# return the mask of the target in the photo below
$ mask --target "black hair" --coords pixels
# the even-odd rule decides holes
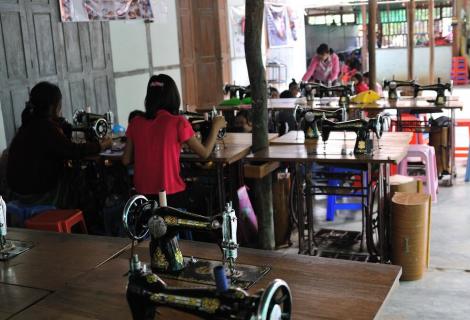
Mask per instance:
[[[149,119],[153,119],[159,110],[165,110],[172,114],[177,115],[179,112],[181,101],[179,92],[175,82],[171,77],[165,74],[160,74],[158,75],[154,75],[149,79],[145,101],[145,116]]]
[[[369,78],[369,72],[365,72],[364,74],[363,72],[363,78]]]
[[[252,119],[251,112],[250,112],[247,110],[240,110],[239,112],[238,110],[236,117],[244,117],[247,121],[247,122],[251,123]]]
[[[272,96],[273,93],[279,93],[279,90],[278,92],[277,88],[271,86],[270,85],[268,89],[269,91],[269,96]]]
[[[331,53],[331,52],[327,44],[323,43],[317,48],[317,50],[316,51],[318,55],[322,55],[327,53]]]
[[[352,76],[352,79],[356,79],[360,84],[363,80],[363,76],[359,73],[358,72],[356,73]]]
[[[360,60],[353,56],[351,56],[350,61],[349,59],[348,65],[350,68],[355,69],[360,71],[362,68],[362,62],[361,64]]]
[[[146,115],[146,113],[144,111],[140,110],[134,110],[131,112],[130,113],[128,117],[128,123],[130,123],[132,119],[133,119],[138,116],[145,117]]]
[[[33,87],[30,93],[28,102],[26,102],[25,108],[21,115],[23,125],[35,119],[44,118],[49,118],[56,117],[58,112],[57,112],[60,105],[62,99],[62,95],[60,90],[58,86],[54,84],[47,82],[40,82]]]
[[[289,83],[289,89],[293,88],[294,87],[298,87],[298,84],[295,79],[294,80],[293,78],[291,83]]]

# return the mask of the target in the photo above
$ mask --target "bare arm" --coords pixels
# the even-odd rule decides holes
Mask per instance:
[[[202,159],[207,159],[211,154],[217,139],[217,135],[220,129],[224,128],[226,125],[225,120],[222,116],[217,116],[213,121],[212,129],[209,135],[204,144],[204,145],[194,136],[187,140],[186,143],[192,151],[199,155]]]
[[[134,160],[134,147],[133,143],[131,139],[128,139],[126,145],[122,159],[122,163],[126,166],[132,164]]]

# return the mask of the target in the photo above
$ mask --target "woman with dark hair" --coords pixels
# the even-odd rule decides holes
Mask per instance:
[[[307,70],[307,71],[302,78],[302,81],[309,82],[318,82],[326,84],[330,83],[334,83],[338,78],[340,70],[339,59],[337,55],[329,48],[327,44],[321,44],[317,49],[317,53],[315,57],[313,57]]]
[[[64,160],[79,159],[88,155],[96,154],[105,149],[111,147],[112,141],[109,137],[100,143],[99,141],[80,144],[74,143],[67,138],[61,126],[61,108],[62,94],[57,86],[48,82],[40,82],[31,90],[29,99],[22,114],[22,124],[12,141],[9,150],[7,166],[7,182],[13,193],[13,197],[25,204],[56,204],[58,185],[64,169]]]
[[[123,158],[123,165],[134,163],[134,185],[138,193],[153,197],[158,195],[161,190],[165,190],[168,196],[168,205],[181,207],[181,200],[185,200],[184,191],[186,187],[180,175],[180,154],[183,144],[187,144],[189,148],[202,158],[208,158],[214,147],[219,130],[226,126],[225,119],[220,116],[214,118],[209,136],[206,140],[204,145],[197,139],[189,121],[183,116],[179,115],[180,97],[177,87],[172,78],[164,74],[151,77],[148,83],[145,101],[145,117],[137,116],[130,123],[126,132],[127,142]]]

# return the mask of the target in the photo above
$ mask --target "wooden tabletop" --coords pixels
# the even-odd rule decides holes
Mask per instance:
[[[50,291],[39,289],[26,287],[15,285],[0,283],[0,320],[7,319],[16,314],[36,303],[51,293]]]
[[[298,145],[295,141],[293,144],[287,143],[272,145],[251,155],[247,156],[247,159],[255,161],[275,161],[298,162],[313,161],[326,163],[388,163],[397,164],[407,155],[408,145],[413,133],[405,132],[387,132],[381,137],[379,145],[375,139],[374,144],[376,147],[372,155],[353,155],[355,140],[328,140],[325,145],[322,139]],[[346,155],[341,155],[341,150],[344,145],[346,148]]]
[[[398,285],[398,280],[401,274],[401,268],[397,266],[365,263],[289,254],[241,248],[237,262],[258,265],[269,265],[273,268],[265,277],[248,290],[252,294],[267,286],[275,278],[284,279],[290,287],[293,297],[293,319],[373,319],[379,312],[394,287]],[[113,320],[130,319],[130,314],[125,297],[125,290],[127,279],[124,275],[128,270],[128,254],[123,254],[89,273],[84,274],[65,287],[26,310],[12,319],[108,319]],[[180,242],[183,253],[188,256],[192,255],[200,258],[221,259],[220,249],[213,244],[185,241]],[[171,309],[160,308],[158,319],[200,319]],[[137,248],[141,260],[148,262],[148,243],[144,242],[145,247]],[[170,286],[198,286],[187,282],[164,279]]]
[[[22,229],[9,228],[7,238],[17,240],[32,242],[35,246],[28,251],[6,262],[0,261],[0,283],[11,284],[48,290],[55,290],[62,287],[69,281],[79,275],[96,267],[127,247],[130,241],[124,238],[118,238],[50,232]]]
[[[204,162],[211,161],[221,163],[231,164],[236,162],[246,157],[250,153],[252,144],[252,133],[227,133],[223,139],[223,143],[220,141],[217,142],[219,149],[215,148],[209,158],[205,160],[203,160],[197,155],[193,153],[182,153],[180,157],[181,161],[185,161]],[[268,139],[271,140],[275,139],[279,134],[268,134]]]

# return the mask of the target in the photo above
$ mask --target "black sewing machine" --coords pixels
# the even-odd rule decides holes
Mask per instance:
[[[231,99],[235,98],[242,99],[250,96],[251,90],[249,86],[240,86],[236,85],[226,84],[224,87],[224,94],[230,94]]]
[[[217,111],[214,106],[212,111],[202,114],[188,113],[188,119],[192,125],[193,129],[198,135],[202,143],[206,141],[211,131],[212,127],[212,120],[218,115]],[[217,139],[223,139],[226,133],[226,129],[224,128],[218,131]]]
[[[131,261],[126,297],[134,320],[153,320],[158,307],[169,307],[207,319],[219,319],[250,320],[291,319],[292,307],[292,299],[290,289],[285,281],[278,279],[272,281],[265,290],[261,290],[256,295],[251,295],[239,287],[228,287],[223,269],[219,268],[214,269],[217,284],[217,288],[184,288],[170,287],[157,275],[147,271],[144,264],[143,266],[135,254]]]
[[[341,105],[345,105],[349,104],[350,100],[350,97],[353,93],[353,86],[351,85],[338,85],[336,86],[323,86],[318,89],[318,91],[321,97],[331,97],[333,92],[339,93],[339,104]]]
[[[415,80],[408,81],[404,81],[392,79],[393,80],[384,80],[383,90],[384,88],[384,90],[388,88],[388,99],[391,100],[397,100],[398,98],[397,88],[400,87],[415,87],[417,84]]]
[[[438,78],[438,83],[436,84],[423,86],[415,84],[414,89],[414,97],[416,98],[418,95],[419,91],[428,90],[436,91],[437,95],[435,101],[434,100],[435,105],[440,106],[445,104],[446,103],[446,99],[445,92],[447,89],[451,94],[452,90],[452,84],[450,83],[442,84],[440,78]]]
[[[383,119],[380,115],[376,118],[372,118],[368,120],[359,119],[341,122],[336,122],[336,123],[326,119],[322,119],[322,130],[321,132],[322,138],[325,144],[324,147],[325,147],[331,131],[351,131],[357,134],[354,150],[354,154],[372,154],[373,150],[373,141],[370,136],[370,132],[374,133],[378,140],[381,138],[383,131]]]
[[[72,131],[84,132],[86,140],[92,140],[101,139],[105,137],[107,133],[112,130],[113,117],[113,113],[110,111],[102,115],[97,114],[89,113],[83,110],[78,110],[74,112],[73,118]]]
[[[315,96],[320,95],[323,91],[320,92],[320,88],[326,87],[323,84],[314,82],[301,82],[300,84],[300,88],[303,97],[304,95],[307,99],[307,101],[313,101]]]
[[[304,135],[306,140],[313,139],[318,139],[321,128],[321,119],[329,119],[333,118],[339,121],[343,121],[344,117],[345,110],[341,108],[336,110],[320,109],[303,108],[297,105],[294,111],[294,115],[298,128],[304,131]]]

